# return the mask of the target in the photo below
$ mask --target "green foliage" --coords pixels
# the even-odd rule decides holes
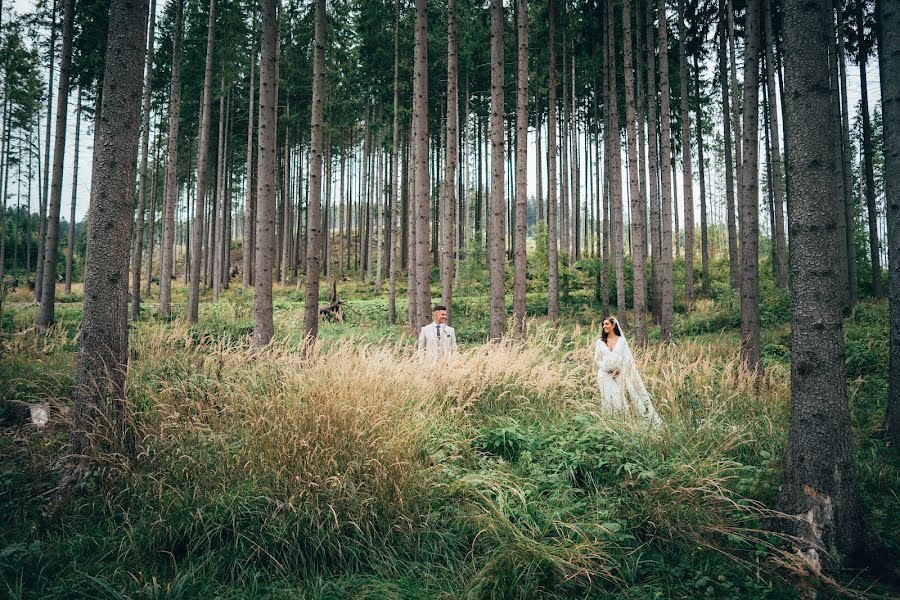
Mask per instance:
[[[597,331],[573,327],[597,317],[585,262],[574,271],[587,273],[563,308],[568,322],[556,338],[538,324],[524,347],[534,352],[489,362],[515,346],[495,348],[457,370],[426,375],[399,357],[408,352],[405,325],[386,326],[387,300],[364,283],[343,283],[339,293],[348,301],[346,324],[323,323],[321,358],[301,363],[296,354],[302,320],[302,294],[291,287],[275,287],[276,354],[249,359],[253,295],[235,284],[215,304],[203,303],[198,326],[158,322],[151,307],[133,326],[129,398],[139,436],[140,460],[129,465],[112,456],[96,462],[74,496],[48,513],[52,490],[59,481],[66,431],[61,427],[0,438],[0,584],[10,597],[69,597],[74,589],[92,597],[429,598],[434,596],[500,598],[794,598],[786,573],[774,566],[781,542],[760,532],[778,491],[788,408],[782,380],[747,386],[734,379],[732,354],[740,321],[736,295],[726,286],[675,319],[681,352],[698,353],[669,365],[666,353],[639,356],[667,426],[659,429],[597,415],[587,350]],[[886,303],[863,303],[845,323],[848,380],[862,492],[874,528],[893,552],[900,527],[898,456],[876,436],[884,411],[888,347]],[[0,368],[0,396],[23,402],[70,398],[80,306],[59,305],[60,324],[47,336],[29,330],[35,308],[16,306],[10,313]],[[786,374],[790,311],[785,293],[763,285],[764,344],[771,370]],[[454,306],[456,326],[465,345],[481,344],[486,336],[486,297],[460,294]],[[528,306],[540,314],[545,291],[530,292]]]

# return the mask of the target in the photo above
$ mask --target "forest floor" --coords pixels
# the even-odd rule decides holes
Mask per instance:
[[[662,346],[654,329],[649,348],[635,352],[643,377],[665,424],[661,429],[599,413],[591,350],[603,317],[587,278],[576,273],[557,329],[535,316],[524,339],[487,346],[488,300],[483,287],[460,288],[454,299],[453,317],[462,352],[448,367],[423,370],[413,358],[412,337],[404,325],[387,325],[387,294],[357,281],[342,281],[338,290],[347,303],[346,323],[322,323],[319,343],[310,357],[301,354],[303,291],[293,286],[275,288],[275,343],[263,353],[251,354],[252,294],[235,283],[217,303],[202,303],[199,325],[160,319],[151,300],[131,327],[128,399],[138,448],[135,460],[113,452],[92,457],[93,469],[73,494],[60,502],[54,492],[67,457],[67,425],[81,317],[81,291],[59,296],[56,327],[40,336],[32,327],[36,311],[24,289],[8,296],[0,320],[0,413],[20,403],[49,402],[48,426],[7,425],[0,437],[0,595],[21,598],[794,598],[817,586],[825,596],[893,597],[897,582],[851,572],[831,582],[804,572],[779,538],[764,531],[778,493],[789,411],[790,305],[787,294],[764,285],[762,307],[765,374],[758,382],[738,366],[739,301],[732,291],[714,286],[711,297],[697,301],[691,315],[676,314],[676,343]],[[845,324],[847,375],[860,481],[870,522],[889,553],[900,553],[900,455],[878,438],[887,390],[888,318],[886,302],[862,302]],[[529,310],[546,314],[546,295],[537,288],[528,295]],[[405,323],[405,295],[400,294],[396,311]],[[185,290],[178,287],[174,302],[183,302]]]

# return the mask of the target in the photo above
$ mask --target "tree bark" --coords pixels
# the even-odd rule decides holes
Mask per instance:
[[[747,17],[745,21],[744,80],[743,159],[741,190],[739,201],[741,244],[741,358],[746,367],[754,371],[762,371],[759,301],[759,272],[758,249],[759,221],[758,147],[759,91],[758,80],[759,76],[760,22],[760,0],[748,0]]]
[[[841,267],[838,272],[840,279],[840,291],[842,295],[843,311],[844,315],[848,315],[850,310],[849,275],[849,259],[847,251],[847,244],[848,224],[844,208],[845,198],[843,150],[841,116],[839,71],[837,51],[836,34],[834,24],[834,10],[832,0],[828,0],[827,9],[830,16],[828,23],[828,52],[831,95],[832,101],[831,111],[833,123],[831,128],[832,136],[832,143],[834,147],[832,171],[833,184],[832,189],[832,201],[842,209],[837,212],[837,226],[839,250],[839,259]]]
[[[835,5],[837,14],[837,28],[836,33],[837,45],[836,49],[839,69],[842,125],[841,130],[842,155],[843,199],[843,212],[846,224],[846,241],[848,284],[848,304],[851,311],[857,302],[858,292],[854,211],[851,176],[851,162],[850,155],[851,151],[849,135],[849,115],[847,95],[846,63],[845,56],[842,8],[839,0]]]
[[[490,322],[490,336],[492,340],[498,340],[504,336],[506,327],[505,300],[506,226],[504,188],[505,169],[504,140],[504,61],[503,32],[504,22],[502,0],[491,0],[491,161],[490,232],[490,287],[491,299]]]
[[[417,121],[418,102],[414,92],[413,97],[413,117],[410,124],[408,144],[406,149],[405,172],[404,180],[406,185],[406,212],[405,216],[407,225],[406,253],[407,257],[407,288],[408,294],[407,305],[408,321],[412,332],[417,333],[419,328],[418,297],[418,272],[416,266],[416,208],[417,204],[415,179],[417,166],[415,156],[418,140],[416,131]]]
[[[218,136],[216,175],[216,185],[212,209],[216,216],[213,220],[214,228],[212,235],[213,242],[210,254],[210,262],[212,266],[212,301],[216,302],[222,290],[222,267],[224,228],[225,160],[225,132],[226,110],[224,76],[220,78],[220,90]]]
[[[55,323],[55,298],[57,275],[57,260],[63,171],[69,88],[69,74],[72,58],[73,25],[75,6],[74,0],[66,0],[63,28],[63,42],[61,51],[55,131],[53,167],[45,242],[44,265],[41,283],[42,287],[39,312],[36,324],[39,329],[45,329]]]
[[[39,198],[39,209],[38,248],[34,290],[36,302],[40,303],[43,290],[43,281],[45,245],[47,226],[46,218],[49,201],[50,165],[50,144],[52,117],[56,48],[57,28],[57,0],[54,0],[51,15],[49,46],[48,54],[49,64],[49,73],[45,145],[43,176],[43,190]],[[95,124],[99,119],[99,111],[95,116]]]
[[[154,41],[156,0],[151,0],[150,7],[149,28],[147,43],[144,90],[143,94],[142,121],[142,131],[140,153],[140,163],[134,249],[131,262],[132,277],[131,300],[131,319],[136,320],[140,317],[141,289],[141,263],[143,248],[145,194],[150,132],[150,116],[151,108],[150,104],[153,78],[153,60],[155,49]]]
[[[672,173],[670,107],[670,90],[668,64],[667,20],[664,0],[658,0],[659,38],[660,58],[661,118],[661,135],[660,143],[662,155],[661,176],[662,181],[661,210],[661,261],[662,279],[661,316],[660,320],[662,341],[671,341],[674,312],[673,299],[673,285],[672,200],[672,182],[670,174]]]
[[[444,188],[445,194],[442,233],[442,256],[441,260],[442,304],[447,307],[449,321],[452,316],[452,290],[455,265],[454,261],[455,249],[454,235],[455,229],[457,194],[456,186],[458,153],[458,79],[457,56],[456,11],[455,0],[448,0],[448,62],[446,142],[447,146]]]
[[[571,90],[570,105],[571,127],[571,176],[572,186],[571,195],[572,199],[571,222],[572,237],[571,252],[574,261],[578,261],[581,257],[580,178],[579,141],[578,114],[576,100],[576,67],[573,47],[573,54],[571,62],[571,73],[570,86]]]
[[[740,188],[742,180],[743,157],[741,143],[742,138],[741,121],[741,107],[739,99],[739,89],[737,78],[737,72],[736,37],[734,23],[734,0],[727,0],[727,28],[729,51],[731,95],[731,107],[732,125],[735,143],[734,153],[736,180],[737,187]],[[737,196],[740,197],[740,189]]]
[[[838,567],[850,564],[864,553],[866,528],[853,460],[854,456],[844,368],[844,337],[839,296],[835,226],[837,206],[820,200],[832,197],[832,167],[831,120],[826,20],[830,15],[824,1],[786,0],[784,10],[786,100],[791,202],[788,207],[791,244],[792,307],[791,413],[783,483],[777,505],[778,510],[796,518],[780,520],[778,528],[800,539],[802,553],[815,567]]]
[[[260,43],[259,92],[257,172],[256,228],[254,258],[254,325],[253,342],[255,347],[263,347],[270,343],[274,333],[272,295],[274,256],[276,175],[275,171],[277,90],[277,48],[280,42],[276,0],[261,0],[260,5],[261,26]]]
[[[698,55],[694,55],[695,108],[695,117],[697,136],[698,165],[700,190],[701,250],[701,269],[702,289],[704,294],[709,295],[711,291],[710,286],[708,224],[708,213],[706,193],[706,179],[704,155],[702,109],[700,87],[701,80]]]
[[[75,384],[73,392],[75,404],[73,430],[74,455],[84,455],[98,439],[111,450],[131,454],[133,434],[128,429],[128,409],[125,391],[125,380],[128,358],[128,276],[133,214],[133,199],[140,120],[142,74],[147,30],[148,0],[112,0],[110,8],[101,117],[97,120],[88,227],[89,256],[85,265],[84,302]]]
[[[631,11],[631,0],[623,0],[622,9],[623,21],[624,70],[626,109],[626,135],[628,143],[629,176],[631,207],[631,247],[633,272],[634,339],[637,346],[646,345],[647,337],[645,319],[646,297],[645,267],[646,259],[646,239],[643,209],[644,201],[640,186],[640,172],[637,153],[638,144],[636,132],[637,125],[633,81],[633,65]],[[619,313],[625,312],[620,308]]]
[[[183,16],[184,0],[176,0],[172,55],[168,119],[167,158],[165,177],[163,226],[161,250],[161,263],[159,308],[161,316],[168,317],[171,311],[171,282],[174,277],[174,260],[175,212],[178,201],[177,163],[178,159],[178,142],[180,123],[181,85],[181,62],[183,38]],[[189,270],[186,260],[185,273]]]
[[[216,0],[210,0],[208,22],[205,73],[201,104],[200,133],[197,174],[197,190],[195,198],[194,220],[192,231],[191,279],[187,309],[187,321],[192,324],[198,321],[202,250],[204,239],[204,221],[208,179],[209,161],[209,138],[213,66],[214,57]]]
[[[900,181],[894,176],[885,178],[889,283],[890,327],[890,355],[888,405],[885,423],[886,436],[895,447],[900,447]],[[885,173],[900,173],[900,7],[894,2],[880,0],[878,10],[880,24],[879,49],[879,62],[884,131]]]
[[[560,313],[559,298],[559,277],[557,203],[557,125],[556,105],[557,101],[556,58],[556,32],[555,28],[556,14],[556,0],[548,0],[549,42],[549,80],[548,103],[548,189],[549,193],[548,216],[548,260],[549,264],[548,285],[548,318],[555,323],[559,320]]]
[[[427,26],[427,0],[415,0],[415,37],[414,60],[415,67],[414,80],[414,93],[416,97],[417,109],[413,117],[416,121],[416,133],[414,160],[415,170],[416,237],[415,260],[416,267],[417,303],[416,330],[421,326],[427,324],[431,316],[431,305],[430,278],[431,272],[430,253],[429,208],[430,186],[429,174],[428,95]]]
[[[772,236],[775,247],[775,265],[776,285],[783,289],[787,289],[787,253],[784,223],[782,166],[780,144],[780,131],[777,108],[775,104],[776,97],[774,72],[775,68],[773,49],[775,43],[771,23],[771,14],[772,4],[771,0],[765,0],[764,10],[766,82],[770,101],[768,126],[770,130],[772,150],[772,189],[774,196],[774,212],[775,230]]]
[[[518,334],[523,334],[525,329],[526,303],[526,248],[527,226],[527,182],[528,90],[528,0],[518,0],[517,19],[518,38],[517,109],[516,161],[515,200],[515,225],[516,229],[514,255],[514,297],[513,301],[514,325]]]
[[[395,0],[394,41],[393,121],[392,138],[392,147],[390,224],[389,291],[388,322],[392,325],[396,323],[396,277],[398,254],[398,218],[399,154],[400,150],[399,127],[399,37],[400,15],[400,0]],[[455,11],[452,12],[455,24]]]
[[[628,327],[625,283],[624,244],[623,188],[621,178],[621,155],[617,81],[617,62],[615,37],[615,13],[611,2],[607,7],[607,32],[609,59],[606,66],[609,77],[609,91],[608,104],[609,122],[608,135],[610,140],[608,160],[609,175],[611,179],[610,210],[612,221],[612,251],[615,264],[616,290],[617,302],[616,307],[618,320],[624,328]],[[636,169],[631,170],[636,173]]]
[[[736,165],[732,153],[732,121],[726,116],[723,120],[723,130],[725,157],[725,169],[726,215],[728,239],[729,272],[732,290],[740,287],[738,246],[734,190],[734,174]],[[727,70],[726,4],[723,0],[722,10],[719,26],[719,64],[722,99],[723,113],[730,114],[732,105],[729,92]]]
[[[685,276],[685,312],[689,313],[692,309],[694,294],[694,264],[693,260],[694,246],[694,223],[693,176],[691,146],[691,127],[689,105],[688,101],[689,89],[687,46],[685,20],[685,0],[679,0],[679,10],[678,23],[679,27],[680,83],[681,130],[683,178],[683,205],[685,250],[684,254]]]
[[[879,238],[878,233],[878,218],[876,209],[872,138],[872,132],[868,104],[866,65],[867,61],[867,49],[865,43],[859,43],[858,50],[858,59],[860,82],[860,109],[862,116],[862,134],[863,168],[865,197],[868,220],[868,225],[870,256],[872,271],[872,293],[875,298],[880,298],[884,296]],[[862,10],[864,6],[863,2],[858,2],[857,24],[861,39],[863,36],[864,26]]]
[[[159,141],[157,136],[155,145],[156,147],[156,154],[154,163],[149,206],[149,220],[148,265],[146,282],[145,295],[149,296],[152,282],[153,262],[155,238],[155,223],[157,192],[157,186],[158,182],[157,173],[157,169],[159,162]]]
[[[539,105],[536,101],[535,114],[535,127],[536,149],[535,155],[536,163],[536,187],[537,187],[535,200],[536,204],[536,222],[540,223],[545,221],[545,217],[544,208],[545,204],[543,188],[542,141],[542,134],[541,127],[542,115]]]
[[[645,18],[648,95],[648,181],[650,208],[649,215],[650,223],[651,275],[653,296],[651,306],[655,320],[661,322],[662,298],[662,268],[660,208],[660,166],[657,98],[656,67],[653,20],[653,0],[642,0]]]
[[[253,275],[256,215],[256,207],[252,173],[253,173],[254,115],[256,50],[254,45],[250,62],[250,73],[247,142],[247,153],[246,166],[247,170],[245,188],[244,231],[242,245],[242,283],[245,288],[253,284]]]
[[[315,19],[314,62],[309,179],[310,187],[307,214],[308,223],[307,227],[306,288],[304,304],[304,336],[309,344],[317,337],[318,327],[319,289],[321,242],[321,207],[324,128],[325,41],[325,0],[316,0]]]
[[[70,294],[72,289],[74,240],[75,234],[75,215],[77,195],[79,150],[80,136],[80,125],[82,109],[82,91],[79,87],[77,98],[76,121],[73,166],[72,188],[69,219],[67,237],[66,266],[65,285],[64,290],[66,294]],[[26,248],[30,248],[30,236],[26,236]],[[26,271],[29,269],[26,263]],[[30,212],[27,217],[30,219]]]

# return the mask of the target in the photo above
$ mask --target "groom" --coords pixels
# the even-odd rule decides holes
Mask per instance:
[[[433,311],[433,322],[421,328],[416,347],[420,364],[431,363],[441,360],[446,360],[458,351],[454,327],[446,325],[447,317],[447,308],[443,305],[437,305]]]

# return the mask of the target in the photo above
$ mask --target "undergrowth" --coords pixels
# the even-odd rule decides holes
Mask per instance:
[[[691,315],[678,317],[679,341],[635,351],[643,376],[665,425],[659,428],[600,413],[590,353],[598,319],[574,300],[572,324],[556,329],[536,318],[526,339],[485,346],[467,340],[460,355],[445,368],[426,368],[416,363],[403,327],[382,325],[383,297],[351,300],[347,325],[327,324],[312,354],[300,353],[302,310],[288,289],[276,290],[276,341],[263,352],[251,352],[252,297],[236,288],[214,305],[204,305],[199,325],[159,321],[151,308],[132,326],[128,397],[137,444],[135,459],[100,456],[74,495],[60,503],[53,498],[68,448],[66,418],[77,346],[77,314],[41,336],[28,327],[30,307],[18,308],[12,318],[17,331],[5,334],[0,369],[4,397],[18,402],[51,401],[53,418],[47,429],[9,428],[0,439],[0,592],[12,598],[748,598],[794,598],[781,540],[763,530],[778,492],[789,402],[789,365],[782,349],[790,334],[779,303],[772,306],[766,331],[766,375],[758,381],[740,369],[730,302],[701,300]],[[900,480],[896,453],[877,440],[878,416],[883,414],[887,347],[883,304],[863,305],[846,324],[849,390],[858,443],[860,478],[873,526],[896,552]],[[478,325],[480,297],[460,295],[457,329]]]

